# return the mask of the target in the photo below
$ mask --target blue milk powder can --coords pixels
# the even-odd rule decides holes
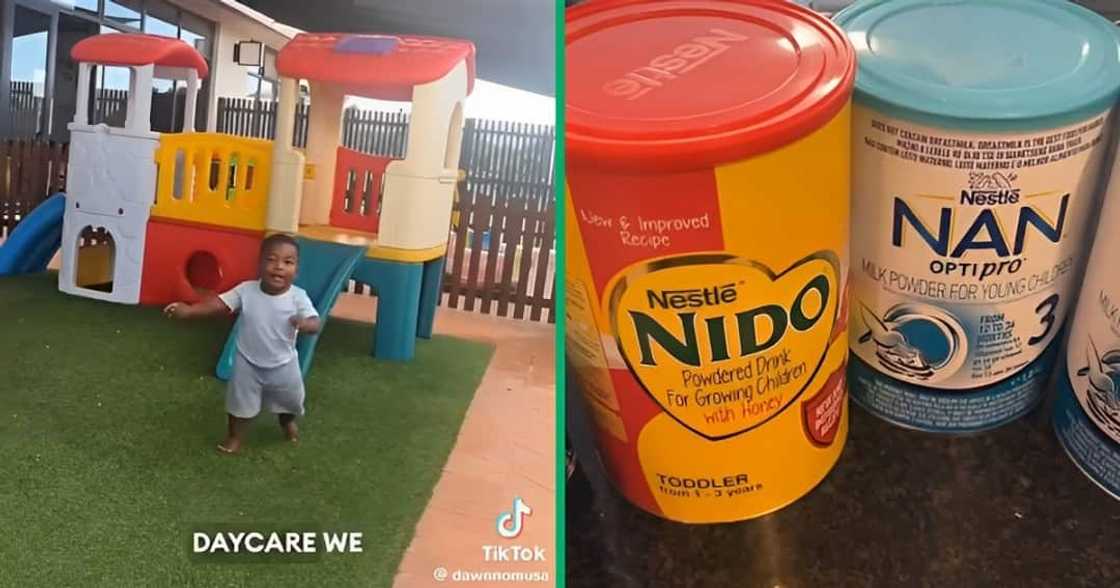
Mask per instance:
[[[1083,285],[1078,301],[1064,358],[1060,363],[1054,412],[1054,425],[1059,439],[1076,464],[1096,483],[1116,498],[1120,499],[1120,272],[1117,263],[1120,252],[1120,159],[1113,169]]]
[[[851,356],[849,383],[852,397],[868,411],[899,425],[932,432],[969,433],[996,427],[1029,412],[1040,398],[1058,352],[1058,343],[1083,263],[1108,135],[1110,112],[1120,90],[1120,43],[1114,24],[1070,2],[1051,0],[895,0],[858,2],[835,17],[856,48],[859,63],[853,117]]]

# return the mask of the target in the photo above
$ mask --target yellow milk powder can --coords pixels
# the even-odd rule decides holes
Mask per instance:
[[[855,68],[853,52],[844,34],[827,19],[790,2],[712,0],[643,2],[606,0],[567,11],[567,356],[595,421],[600,455],[616,487],[635,505],[666,519],[696,523],[735,521],[764,515],[797,500],[821,481],[837,461],[848,433],[845,369],[847,358],[846,282],[848,273],[850,104]]]

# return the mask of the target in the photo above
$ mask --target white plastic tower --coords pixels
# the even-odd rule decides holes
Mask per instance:
[[[462,106],[468,94],[467,63],[461,61],[441,79],[414,87],[406,159],[389,163],[386,169],[379,237],[382,246],[406,249],[425,249],[446,244],[448,237],[448,226],[452,211],[455,185],[457,181],[463,122]]]
[[[200,73],[194,68],[147,65],[128,65],[130,76],[126,121],[123,127],[113,127],[106,124],[89,124],[90,79],[95,65],[123,66],[120,62],[111,63],[82,61],[79,65],[77,106],[74,121],[68,125],[71,135],[66,197],[61,248],[62,262],[59,278],[59,289],[65,293],[131,305],[139,302],[146,231],[156,190],[157,170],[155,160],[160,134],[151,131],[150,122],[153,77],[185,80],[187,87],[184,128],[193,130]],[[110,262],[112,283],[110,292],[79,286],[80,241],[85,228],[102,229],[112,238],[113,256]],[[81,43],[74,50],[76,59]],[[82,43],[99,39],[93,36]]]

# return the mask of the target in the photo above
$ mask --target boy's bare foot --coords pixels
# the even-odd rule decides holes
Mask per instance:
[[[299,439],[299,433],[294,414],[289,414],[283,413],[278,415],[278,421],[281,428],[285,433],[287,439],[293,443],[298,443]]]
[[[293,443],[298,443],[299,439],[299,433],[298,428],[294,419],[282,425],[286,438]]]
[[[227,436],[223,442],[217,446],[217,450],[226,454],[234,454],[238,452],[241,446],[241,441],[240,436],[243,428],[248,419],[240,419],[229,413],[227,421]]]
[[[217,450],[222,453],[229,454],[235,454],[239,452],[241,444],[240,439],[227,437],[224,441],[217,446]]]

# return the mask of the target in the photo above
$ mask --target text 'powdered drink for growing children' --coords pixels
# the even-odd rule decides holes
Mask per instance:
[[[1116,26],[1073,3],[1038,0],[898,0],[890,2],[859,2],[835,17],[854,45],[859,62],[852,126],[853,189],[852,397],[875,414],[898,424],[927,431],[972,432],[995,427],[1024,414],[1037,404],[1056,357],[1065,316],[1071,306],[1092,226],[1089,218],[1099,192],[1101,162],[1106,150],[1110,114],[1120,83]]]
[[[567,27],[567,148],[568,152],[567,353],[597,426],[600,453],[616,486],[633,503],[664,518],[688,522],[722,522],[756,517],[790,504],[818,484],[838,459],[847,435],[845,283],[848,269],[850,98],[854,74],[853,52],[841,31],[826,19],[791,3],[711,0],[664,2],[607,1],[569,9]]]

